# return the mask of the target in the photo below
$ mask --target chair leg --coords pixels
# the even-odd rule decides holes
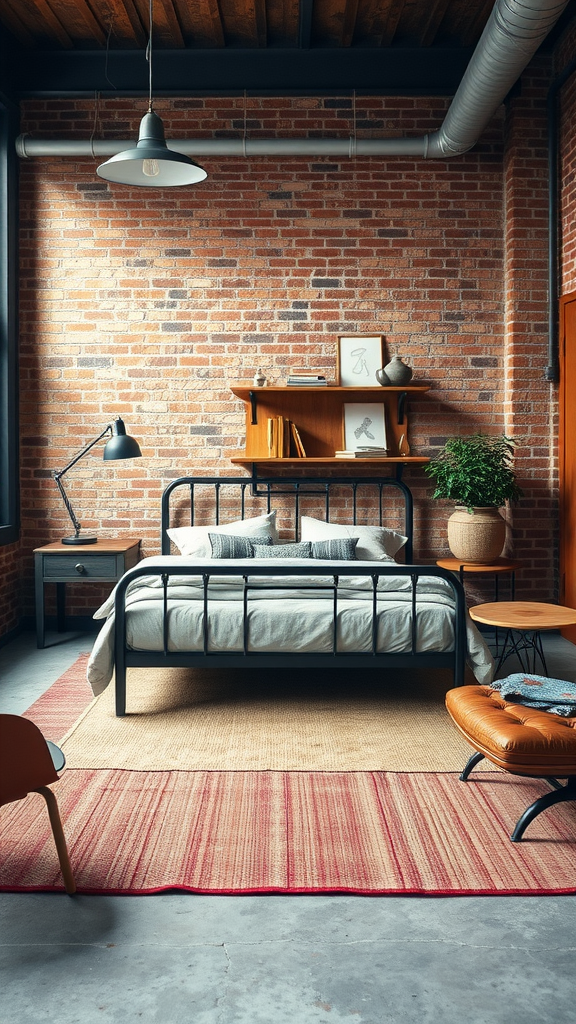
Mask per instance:
[[[519,842],[522,838],[524,832],[526,828],[536,816],[549,807],[557,803],[572,800],[576,800],[576,776],[572,776],[568,778],[566,785],[562,785],[534,801],[524,812],[519,819],[510,837],[512,842]]]
[[[484,759],[484,755],[480,752],[475,752],[469,759],[459,778],[460,781],[467,781],[468,777],[473,769],[480,761]]]
[[[74,894],[76,891],[76,886],[70,862],[65,838],[62,826],[57,803],[56,798],[52,790],[47,787],[40,787],[34,791],[40,793],[44,798],[46,802],[51,825],[65,887],[67,894]]]

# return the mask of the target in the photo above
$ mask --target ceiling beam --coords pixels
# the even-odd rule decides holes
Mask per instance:
[[[351,90],[379,95],[453,95],[472,54],[472,49],[440,48],[417,50],[402,48],[372,50],[363,48],[310,50],[273,48],[262,50],[155,50],[153,95],[227,95],[244,91],[263,94],[332,94]],[[100,92],[104,95],[147,95],[148,68],[142,51],[109,51],[107,66],[102,51],[60,52],[36,51],[29,56],[21,51],[16,73],[15,91],[24,96],[81,96]],[[114,82],[116,89],[111,91],[110,81]]]
[[[312,31],[313,0],[300,0],[299,9],[299,18],[298,35],[299,45],[301,49],[309,49],[311,45]]]

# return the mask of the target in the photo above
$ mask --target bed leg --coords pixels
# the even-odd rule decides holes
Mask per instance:
[[[116,665],[115,674],[115,711],[117,717],[122,717],[126,715],[126,667]]]

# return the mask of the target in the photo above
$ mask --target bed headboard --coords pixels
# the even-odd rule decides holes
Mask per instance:
[[[171,482],[163,491],[161,509],[161,532],[162,554],[170,554],[170,541],[166,530],[171,526],[217,524],[262,514],[276,509],[281,531],[298,540],[300,517],[307,514],[337,523],[389,526],[402,532],[409,538],[404,548],[406,564],[411,564],[413,559],[413,500],[411,490],[400,480],[392,477],[298,478],[276,478],[252,480],[245,477],[182,477]]]

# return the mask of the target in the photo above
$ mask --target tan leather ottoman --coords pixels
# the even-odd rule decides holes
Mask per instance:
[[[558,802],[576,799],[576,717],[565,717],[505,700],[498,691],[489,686],[469,685],[451,689],[446,695],[446,707],[456,727],[475,750],[460,776],[460,781],[467,781],[472,768],[485,758],[504,770],[514,774],[545,778],[554,788],[538,799],[522,814],[511,835],[512,842],[519,841],[529,823],[543,810]],[[558,783],[557,778],[567,779],[565,784]]]

